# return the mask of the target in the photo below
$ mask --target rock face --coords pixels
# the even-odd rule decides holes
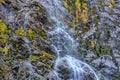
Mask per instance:
[[[1,3],[0,1],[0,79],[3,80],[27,80],[31,79],[32,80],[46,80],[46,77],[47,75],[50,71],[54,62],[55,58],[54,51],[52,51],[52,49],[47,38],[47,30],[49,30],[49,25],[53,25],[53,23],[48,21],[46,14],[44,10],[41,6],[34,2],[30,1],[18,1],[20,0],[14,1],[9,0],[5,0]]]
[[[80,27],[84,27],[82,28],[84,29],[80,28],[81,32],[79,31],[78,31],[75,33],[77,37],[76,39],[80,42],[79,50],[80,52],[80,56],[84,57],[83,58],[83,60],[85,60],[96,68],[104,77],[104,79],[113,80],[119,80],[119,58],[120,60],[119,55],[120,50],[119,45],[120,47],[119,41],[120,43],[119,36],[120,38],[119,34],[120,22],[119,23],[120,17],[119,19],[120,7],[120,3],[114,0],[98,1],[100,0],[91,0],[91,4],[87,1],[89,4],[90,5],[92,4],[91,8],[94,10],[90,13],[90,19],[87,24],[85,22],[84,26],[79,26]],[[78,26],[77,27],[76,30],[78,30],[79,29]],[[84,28],[88,30],[84,31],[83,30],[85,29]],[[83,24],[82,22],[81,24]]]
[[[47,14],[46,8],[43,7],[43,4],[41,5],[38,0],[1,0],[0,3],[0,80],[56,80],[56,77],[54,71],[52,71],[55,61],[56,57],[55,52],[51,45],[48,35],[48,32],[54,29],[56,25],[55,24],[55,23]],[[101,80],[119,80],[120,78],[120,23],[120,1],[118,0],[70,0],[72,1],[64,0],[60,0],[67,11],[65,15],[66,16],[60,15],[59,14],[60,19],[66,24],[70,26],[70,30],[69,28],[68,31],[76,40],[79,44],[78,45],[78,50],[76,54],[74,55],[78,57],[77,58],[82,60],[94,67],[98,74]],[[61,75],[60,76],[60,80],[70,80],[70,69],[67,68],[68,65],[65,63],[61,63],[58,67],[58,71]],[[60,13],[62,13],[63,6],[60,10]],[[66,44],[69,46],[72,44]],[[93,79],[89,79],[87,80],[91,80]],[[55,36],[54,39],[56,39]]]

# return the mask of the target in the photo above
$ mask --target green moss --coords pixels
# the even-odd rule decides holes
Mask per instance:
[[[105,35],[108,40],[111,36],[110,33],[110,30],[109,29],[105,29]]]
[[[85,22],[87,22],[89,17],[88,7],[87,3],[83,0],[74,0],[70,1],[68,0],[64,0],[63,3],[64,7],[73,15],[74,15],[74,18],[71,22],[71,26],[73,26],[80,21]]]
[[[82,26],[82,30],[84,33],[88,31],[90,29],[89,26]]]
[[[33,60],[34,61],[38,60],[45,64],[45,67],[49,69],[53,68],[52,67],[52,63],[49,61],[55,58],[55,56],[50,54],[43,50],[39,53],[41,54],[34,55],[36,54],[31,54],[28,59],[29,60]]]
[[[70,11],[70,7],[67,2],[68,1],[63,1],[63,6],[69,11]]]
[[[0,52],[4,53],[6,56],[9,56],[9,47],[4,47],[6,48],[0,48]]]
[[[38,48],[37,42],[32,42],[32,47],[37,50],[39,47]]]
[[[97,16],[94,17],[94,22],[95,26],[98,26],[99,21],[99,17]]]
[[[104,47],[102,46],[100,46],[99,51],[100,54],[104,54],[105,50],[104,52]]]
[[[36,9],[42,13],[42,16],[46,16],[46,12],[40,5],[36,4],[35,5]]]
[[[115,0],[111,0],[109,1],[113,4],[115,4]]]
[[[31,56],[27,59],[30,60],[39,60],[40,58],[40,56],[38,55],[29,55]]]
[[[52,63],[49,62],[49,60],[55,59],[55,56],[51,54],[50,54],[43,50],[43,51],[40,52],[42,57],[41,56],[41,61],[46,64],[46,68],[51,69],[52,67]]]
[[[35,13],[32,15],[35,17],[39,16]]]
[[[104,6],[105,5],[104,1],[97,1],[96,4],[102,6]]]
[[[102,55],[100,54],[105,54],[112,55],[112,49],[108,46],[98,46],[100,47],[96,47],[95,52],[97,54]]]
[[[41,50],[41,55],[48,58],[54,57],[53,58],[56,56],[50,54],[43,50],[42,52]]]
[[[48,38],[47,37],[47,33],[43,30],[39,29],[38,32],[38,34],[39,38],[44,39]]]
[[[1,45],[5,44],[8,40],[8,36],[11,34],[7,27],[5,23],[3,23],[3,22],[0,18],[0,43]]]
[[[90,49],[91,43],[90,41],[86,40],[85,43],[85,47],[88,51]]]
[[[16,34],[21,36],[25,36],[25,30],[23,28],[19,28],[16,30],[15,31]]]
[[[3,23],[1,19],[0,20],[0,37],[4,37],[5,35],[6,29],[7,31],[7,26]]]
[[[97,5],[101,5],[101,2],[99,1],[96,2]]]
[[[7,33],[9,36],[12,32],[12,30],[10,29],[9,30],[8,28]]]
[[[8,38],[4,36],[4,38],[0,39],[1,40],[0,43],[3,44],[7,43],[8,42]]]
[[[70,24],[72,25],[70,26],[75,26],[76,25],[76,21],[74,19]]]
[[[30,39],[32,39],[36,37],[36,35],[35,31],[31,30],[33,29],[28,29],[27,34]]]

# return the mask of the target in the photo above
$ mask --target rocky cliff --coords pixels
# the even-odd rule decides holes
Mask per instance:
[[[42,0],[1,0],[0,3],[0,80],[57,80],[53,71],[55,61],[57,57],[56,53],[51,44],[49,33],[49,31],[53,30],[56,26],[55,21],[51,19],[51,18],[48,14],[46,9],[43,5],[44,1]],[[120,80],[120,1],[118,0],[57,0],[62,2],[62,6],[58,13],[59,19],[69,26],[68,31],[74,38],[78,44],[78,51],[73,55],[77,57],[77,60],[78,59],[82,60],[92,66],[98,74],[100,78],[100,80]],[[61,67],[62,67],[60,73],[64,75],[64,77],[68,77],[69,72],[68,72],[63,63]],[[93,80],[89,78],[84,80]],[[71,46],[71,43],[66,45]],[[70,80],[68,79],[60,79],[63,80]],[[63,52],[60,53],[64,56]]]

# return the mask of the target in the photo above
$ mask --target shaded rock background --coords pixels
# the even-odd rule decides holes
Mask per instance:
[[[39,4],[37,0],[18,0],[14,1],[8,0],[3,0],[1,1],[0,2],[0,79],[5,80],[20,80],[25,79],[25,80],[29,79],[36,80],[53,80],[51,79],[56,80],[54,74],[52,70],[54,63],[55,58],[56,58],[54,53],[55,53],[50,44],[48,36],[48,31],[54,29],[56,25],[55,24],[47,15],[46,10]],[[90,64],[92,66],[97,70],[99,74],[98,74],[101,78],[101,80],[119,80],[120,78],[120,23],[120,4],[118,0],[63,0],[63,6],[65,7],[69,14],[66,14],[66,17],[60,15],[61,20],[62,20],[67,24],[71,27],[70,28],[74,30],[74,32],[70,31],[73,36],[74,33],[74,37],[79,44],[78,51],[75,55],[77,55],[77,58],[81,59],[86,62]],[[66,77],[69,75],[66,75],[68,71],[62,66],[63,67],[59,69],[65,69],[65,75],[61,72],[64,77]]]

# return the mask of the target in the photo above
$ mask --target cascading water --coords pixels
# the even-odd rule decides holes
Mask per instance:
[[[56,80],[99,80],[99,78],[92,68],[87,64],[75,58],[70,56],[71,55],[72,55],[77,52],[77,48],[76,50],[77,45],[75,41],[69,34],[66,29],[69,27],[65,24],[65,23],[61,21],[59,17],[58,16],[60,12],[63,17],[66,11],[64,7],[62,5],[62,1],[60,0],[41,0],[40,3],[46,10],[46,13],[47,11],[49,17],[56,23],[56,28],[53,30],[49,32],[49,38],[51,42],[52,46],[54,49],[56,53],[56,54],[58,57],[55,62],[54,68],[54,72],[56,76]],[[64,76],[66,75],[67,77]],[[68,74],[65,74],[66,73]]]

